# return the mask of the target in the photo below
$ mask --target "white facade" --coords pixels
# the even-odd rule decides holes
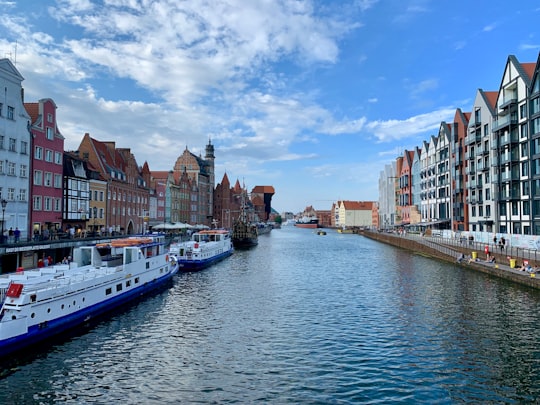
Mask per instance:
[[[378,211],[379,219],[379,227],[384,228],[393,226],[395,224],[396,216],[396,162],[385,165],[384,170],[380,172],[379,185],[379,202],[378,200],[379,207]],[[336,226],[337,224],[338,218],[336,214]],[[337,205],[335,210],[338,210]]]
[[[494,115],[494,111],[487,100],[485,91],[478,89],[473,106],[465,140],[467,147],[466,157],[468,161],[467,172],[468,179],[467,183],[468,197],[469,229],[473,231],[485,231],[492,232],[496,228],[495,204],[494,199],[495,191],[493,187],[492,179],[496,177],[496,170],[491,162],[496,162],[497,156],[492,143],[491,129]]]
[[[9,59],[0,59],[0,166],[0,190],[1,198],[7,202],[2,220],[4,229],[17,228],[21,231],[21,241],[25,241],[28,236],[29,222],[29,207],[31,156],[30,117],[23,105],[22,88],[22,83],[24,79]]]

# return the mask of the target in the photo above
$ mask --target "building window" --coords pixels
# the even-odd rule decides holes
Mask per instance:
[[[49,113],[47,115],[47,120],[49,123],[53,123],[53,114]]]
[[[35,210],[40,211],[42,206],[42,200],[41,196],[34,196],[33,199],[33,210]]]
[[[58,198],[54,200],[54,211],[58,212],[61,211],[61,199]]]
[[[16,152],[16,139],[14,138],[9,138],[9,151]]]
[[[44,185],[48,187],[51,187],[52,185],[52,173],[48,172],[46,172],[44,178]]]
[[[34,185],[41,185],[42,183],[42,175],[43,177],[42,171],[37,170],[35,171],[34,172]]]
[[[51,211],[52,206],[52,202],[50,197],[45,197],[44,202],[44,210],[47,211]]]
[[[53,151],[51,150],[46,149],[45,152],[45,161],[48,162],[53,162]]]
[[[0,174],[3,174],[4,172],[4,161],[2,160],[0,160]]]
[[[23,201],[23,202],[27,200],[27,190],[25,189],[20,189],[19,192],[19,201]]]
[[[57,188],[61,188],[62,186],[62,175],[58,174],[55,174],[54,177],[54,187]]]
[[[28,174],[27,171],[27,165],[20,164],[20,177],[25,178],[26,178]]]
[[[16,168],[16,164],[13,162],[8,162],[8,172],[7,174],[11,176],[15,176]]]
[[[47,139],[52,140],[54,140],[54,136],[53,129],[51,127],[47,127],[46,130],[46,135]]]
[[[21,141],[21,149],[20,153],[24,155],[28,154],[28,143],[25,141]]]
[[[10,106],[8,106],[7,109],[7,118],[11,120],[15,119],[14,118],[14,107]]]
[[[59,152],[55,152],[55,163],[58,164],[62,164],[62,154]]]
[[[36,146],[35,149],[34,158],[40,160],[44,159],[43,158],[43,148],[38,146]]]
[[[9,201],[14,201],[15,197],[15,188],[10,188],[12,187],[8,188],[8,192],[7,199]]]

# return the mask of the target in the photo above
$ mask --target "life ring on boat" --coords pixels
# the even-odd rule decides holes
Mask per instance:
[[[196,242],[194,245],[194,249],[195,247],[197,249],[199,246],[198,242],[197,244]]]

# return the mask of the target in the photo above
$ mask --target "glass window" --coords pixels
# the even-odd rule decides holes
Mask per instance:
[[[13,120],[14,118],[14,107],[8,106],[7,109],[7,118]]]
[[[47,139],[52,140],[54,140],[54,135],[53,128],[49,127],[47,127],[46,130],[46,135]]]
[[[34,196],[33,199],[33,209],[36,210],[41,210],[42,205],[42,201],[41,196]]]
[[[41,185],[42,183],[42,171],[36,170],[34,172],[34,185]]]
[[[59,152],[58,152],[53,153],[55,154],[54,162],[57,164],[62,164],[62,154]]]
[[[37,159],[42,160],[43,158],[43,148],[38,146],[36,146],[35,149],[34,158]]]

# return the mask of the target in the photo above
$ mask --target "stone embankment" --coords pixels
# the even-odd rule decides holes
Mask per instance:
[[[467,245],[457,246],[450,244],[446,244],[439,238],[435,238],[414,234],[398,235],[400,234],[371,231],[366,230],[358,233],[362,236],[431,257],[453,263],[455,265],[472,269],[521,284],[538,289],[540,289],[540,270],[538,275],[519,270],[511,267],[507,256],[496,252],[491,252],[495,258],[495,263],[489,263],[485,261],[485,256],[484,251],[480,252],[476,249]],[[457,262],[458,255],[463,254],[467,257],[472,257],[474,251],[477,256],[478,260],[472,261],[464,260],[460,263]],[[523,262],[519,262],[518,265],[521,266]]]

